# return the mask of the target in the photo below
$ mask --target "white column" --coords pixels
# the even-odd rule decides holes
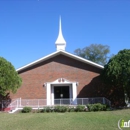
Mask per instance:
[[[73,95],[72,97],[72,87],[73,86],[69,85],[69,95],[72,100]]]
[[[72,83],[72,89],[73,93],[72,91],[73,97],[73,102],[76,106],[77,102],[77,88],[76,83]]]
[[[47,83],[47,105],[50,105],[50,92],[51,90],[50,85],[51,84]]]
[[[52,86],[52,91],[51,95],[52,99],[51,98],[52,101],[52,105],[54,105],[54,86]]]

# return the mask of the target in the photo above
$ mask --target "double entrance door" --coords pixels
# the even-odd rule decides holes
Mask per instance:
[[[70,102],[70,98],[69,100],[70,96],[70,93],[69,86],[54,86],[54,103],[57,104],[69,104]]]

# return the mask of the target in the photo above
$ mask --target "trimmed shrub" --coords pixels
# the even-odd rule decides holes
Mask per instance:
[[[47,112],[51,112],[51,108],[50,107],[46,107],[45,110]]]
[[[38,107],[37,112],[37,113],[41,113],[42,109],[41,111]]]
[[[85,106],[83,105],[77,105],[75,111],[78,112],[83,112],[85,110]]]
[[[102,104],[98,103],[97,104],[93,104],[93,111],[101,111],[102,109]]]
[[[32,111],[32,108],[30,107],[24,107],[21,112],[24,113],[28,113]]]
[[[40,113],[45,113],[46,111],[46,109],[44,108],[40,110]]]
[[[97,104],[88,104],[87,107],[89,111],[106,111],[107,109],[106,105],[104,105],[100,103],[95,103]]]
[[[75,112],[75,108],[73,107],[69,107],[68,110],[68,112]]]
[[[57,112],[66,112],[68,109],[68,107],[64,106],[55,106],[55,107],[54,111]]]
[[[102,110],[105,111],[107,110],[107,105],[103,105]],[[108,106],[108,108],[109,108],[109,107]]]
[[[51,107],[48,106],[43,108],[45,113],[46,111],[47,113],[52,112],[52,111]]]
[[[90,112],[93,111],[93,105],[92,104],[88,104],[87,107]]]

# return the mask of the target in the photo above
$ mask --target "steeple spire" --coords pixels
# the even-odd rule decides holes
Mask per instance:
[[[56,45],[57,50],[65,50],[66,44],[66,42],[62,34],[62,29],[61,25],[62,27],[61,22],[61,18],[60,16],[59,23],[59,34],[57,39],[55,43]]]

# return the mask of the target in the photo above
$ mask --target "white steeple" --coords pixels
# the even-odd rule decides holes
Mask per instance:
[[[56,42],[55,41],[57,51],[60,50],[65,50],[66,44],[66,42],[62,34],[61,20],[61,18],[60,16],[59,23],[59,34],[57,39]]]

